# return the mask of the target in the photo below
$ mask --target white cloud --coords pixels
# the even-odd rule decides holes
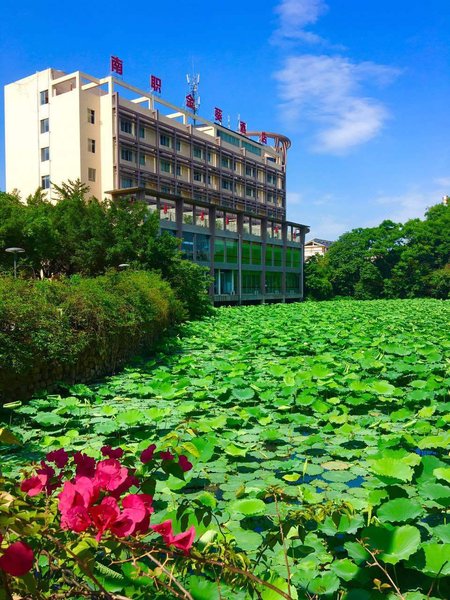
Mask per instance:
[[[317,152],[334,153],[338,154],[373,138],[379,133],[389,115],[387,110],[379,101],[361,94],[361,83],[367,79],[372,83],[385,84],[394,78],[398,73],[397,69],[369,62],[354,63],[342,56],[314,55],[291,56],[286,58],[282,69],[273,75],[278,82],[278,91],[282,102],[280,106],[283,117],[292,128],[300,122],[310,122],[315,126],[314,141],[314,148]]]
[[[279,26],[275,33],[274,39],[279,43],[288,40],[299,40],[311,43],[315,43],[323,41],[321,37],[309,31],[305,31],[305,27],[316,23],[320,16],[326,12],[328,7],[323,0],[282,0],[276,9],[279,16]]]
[[[388,208],[383,211],[382,220],[390,219],[395,222],[405,223],[408,219],[420,218],[422,219],[426,210],[430,207],[438,203],[441,199],[435,191],[427,192],[417,190],[413,190],[399,195],[381,195],[375,198],[376,203]],[[378,225],[380,221],[379,219],[377,222],[366,226],[371,226]]]
[[[439,177],[434,180],[434,182],[441,190],[442,188],[442,193],[445,193],[446,195],[450,193],[450,177]]]

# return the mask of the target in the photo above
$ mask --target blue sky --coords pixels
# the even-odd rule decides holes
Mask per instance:
[[[68,72],[78,69],[96,76],[107,76],[111,53],[124,60],[124,80],[147,90],[150,73],[162,78],[164,99],[181,105],[187,92],[185,75],[193,70],[200,73],[201,115],[212,118],[214,106],[221,107],[235,129],[239,113],[249,129],[282,132],[293,140],[288,160],[288,219],[311,225],[311,237],[334,239],[351,228],[375,225],[387,218],[400,221],[422,216],[426,208],[438,202],[444,194],[450,194],[450,154],[448,138],[450,130],[450,0],[252,0],[220,2],[191,1],[169,3],[99,1],[95,2],[7,1],[3,3],[0,45],[0,76],[2,85],[51,66]],[[5,189],[3,121],[0,132],[0,189]]]

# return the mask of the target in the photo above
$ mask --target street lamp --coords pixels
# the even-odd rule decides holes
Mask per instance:
[[[17,278],[17,258],[18,254],[23,253],[26,251],[22,248],[16,247],[12,247],[4,249],[6,252],[11,253],[14,255],[14,278]]]

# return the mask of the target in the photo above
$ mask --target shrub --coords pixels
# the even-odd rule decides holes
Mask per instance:
[[[141,271],[132,271],[124,273],[112,272],[96,278],[84,278],[78,275],[69,279],[38,281],[15,280],[9,277],[0,277],[0,398],[26,394],[24,388],[29,392],[38,386],[54,382],[66,375],[71,379],[85,379],[114,369],[128,357],[144,348],[149,349],[158,337],[171,325],[184,319],[187,313],[169,285],[158,274]]]

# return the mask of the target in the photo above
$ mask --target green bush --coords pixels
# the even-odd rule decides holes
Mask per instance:
[[[96,374],[113,369],[124,360],[141,349],[149,349],[157,338],[171,325],[187,318],[186,310],[176,297],[169,284],[163,281],[158,274],[141,271],[131,271],[123,273],[112,272],[96,278],[86,278],[76,275],[69,279],[36,281],[0,277],[0,398],[8,399],[17,387],[37,379],[36,373],[41,373],[40,380],[56,381],[65,368],[70,367],[74,378],[87,378],[92,371]]]

